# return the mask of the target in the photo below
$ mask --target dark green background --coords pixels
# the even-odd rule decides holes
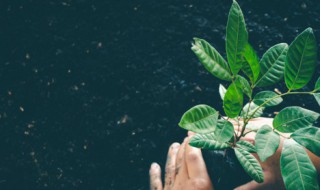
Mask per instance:
[[[181,141],[187,132],[177,127],[180,117],[188,108],[200,103],[209,104],[222,112],[222,107],[217,90],[220,82],[207,73],[190,50],[192,37],[205,38],[225,56],[225,27],[231,0],[113,0],[1,0],[0,5],[0,171],[0,190],[34,190],[51,189],[80,190],[148,189],[148,167],[154,160],[164,166],[167,148],[173,141]],[[251,43],[260,56],[272,45],[282,42],[290,43],[296,35],[308,27],[312,27],[320,43],[320,4],[318,0],[309,1],[295,0],[238,0],[245,15]],[[320,111],[312,97],[302,96],[285,98],[287,105],[307,106],[311,109]],[[304,90],[312,89],[313,81]],[[279,83],[278,88],[284,89]]]

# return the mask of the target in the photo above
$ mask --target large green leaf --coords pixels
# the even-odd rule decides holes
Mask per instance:
[[[253,155],[252,155],[247,151],[241,148],[234,148],[236,156],[237,157],[240,163],[248,175],[256,181],[256,182],[261,183],[264,181],[264,177],[262,169],[259,163]]]
[[[260,62],[260,73],[258,81],[256,82],[256,86],[260,87],[269,86],[275,84],[280,81],[283,77],[284,73],[285,61],[288,49],[288,45],[285,43],[280,43],[268,49],[261,59]]]
[[[247,118],[251,116],[251,118],[261,117],[260,116],[262,115],[265,108],[266,107],[263,107],[257,108],[260,107],[253,102],[249,102],[251,103],[248,103],[244,106],[242,111],[240,115],[243,118]]]
[[[222,100],[224,100],[224,96],[225,96],[227,90],[221,83],[219,86],[219,93]]]
[[[315,127],[306,127],[308,128],[303,128],[296,131],[291,135],[292,138],[301,145],[305,147],[318,156],[320,156],[320,129]]]
[[[225,114],[229,117],[232,118],[237,117],[240,112],[242,108],[243,102],[243,93],[241,89],[237,87],[238,86],[234,83],[232,83],[228,88],[223,101],[223,106]]]
[[[209,43],[202,39],[196,38],[194,38],[195,42],[192,46],[192,50],[197,56],[200,61],[209,72],[216,77],[223,80],[231,81],[231,74],[227,64],[223,57],[218,53],[216,49],[209,44]]]
[[[214,135],[216,136],[215,140],[221,143],[229,141],[233,136],[234,132],[234,128],[232,123],[223,119],[219,119],[218,122],[215,132],[214,130]]]
[[[208,133],[213,132],[216,128],[217,123],[218,119],[218,112],[213,108],[209,106],[205,105],[198,105],[193,107],[183,114],[183,115],[180,121],[179,126],[187,130],[192,131],[198,133]]]
[[[258,105],[260,105],[264,104],[263,107],[275,106],[281,103],[284,100],[280,97],[275,97],[279,95],[272,91],[262,91],[255,95],[253,102]],[[268,103],[265,103],[266,102]]]
[[[280,137],[279,134],[275,133],[270,126],[266,125],[263,125],[258,131],[255,137],[255,147],[259,156],[260,160],[263,162],[268,158],[274,154],[279,146],[280,141]]]
[[[217,141],[216,138],[215,134],[211,133],[207,133],[209,134],[197,134],[191,137],[189,144],[192,146],[199,148],[208,149],[217,150],[224,149],[230,147],[230,145],[226,143],[222,143]]]
[[[239,75],[237,75],[235,81],[236,84],[238,88],[241,88],[244,94],[246,94],[251,100],[252,94],[252,90],[248,81],[243,77]]]
[[[287,190],[319,190],[317,179],[317,172],[307,153],[305,151],[301,145],[297,144],[294,140],[290,139],[286,139],[284,142],[281,155],[280,162],[281,171],[284,182]]]
[[[247,141],[241,140],[236,143],[237,147],[239,147],[251,153],[256,153],[256,149],[254,145],[251,143]]]
[[[260,71],[259,58],[256,53],[255,51],[249,43],[247,43],[245,50],[243,55],[244,61],[242,64],[242,70],[249,78],[253,85],[258,78]]]
[[[286,59],[285,66],[285,82],[288,89],[292,90],[299,89],[306,85],[310,80],[314,72],[317,61],[317,45],[315,37],[311,28],[308,28],[299,35],[296,38],[289,47]]]
[[[320,115],[317,113],[300,107],[294,106],[290,107],[287,107],[280,111],[276,116],[273,121],[273,127],[280,132],[289,133],[293,132],[301,128],[304,128],[309,126],[313,124],[312,123],[316,121]]]
[[[315,97],[315,98],[319,106],[320,106],[320,93],[316,93],[312,95]]]
[[[243,14],[238,3],[234,0],[230,10],[229,13],[227,25],[226,30],[226,49],[228,62],[230,66],[231,70],[234,75],[236,75],[242,67],[242,56],[245,50],[246,46],[248,42],[248,35]]]
[[[320,77],[319,77],[316,82],[315,86],[315,90],[320,90]]]

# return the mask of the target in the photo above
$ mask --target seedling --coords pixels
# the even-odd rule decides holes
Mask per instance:
[[[265,108],[278,105],[283,101],[282,97],[295,94],[313,95],[320,106],[320,77],[316,82],[314,90],[306,92],[301,90],[311,79],[317,65],[317,43],[312,29],[308,28],[298,35],[289,47],[286,43],[276,44],[266,51],[260,60],[255,51],[248,42],[248,34],[243,14],[237,2],[234,0],[229,13],[226,31],[226,52],[228,63],[206,40],[195,38],[191,48],[205,68],[214,76],[230,83],[227,89],[220,85],[219,90],[223,103],[223,110],[227,117],[223,117],[213,108],[207,105],[198,105],[188,110],[182,117],[179,126],[196,133],[190,140],[190,145],[200,148],[218,150],[230,148],[234,149],[237,158],[249,176],[259,183],[264,182],[264,175],[260,164],[251,153],[257,153],[262,163],[276,152],[280,143],[280,135],[284,138],[283,146],[280,159],[280,167],[285,185],[288,190],[305,189],[311,190],[319,188],[316,169],[307,154],[304,147],[320,157],[320,129],[311,125],[319,118],[320,114],[310,110],[295,106],[283,108],[274,118],[272,126],[265,125],[257,129],[249,130],[257,132],[254,145],[240,139],[248,132],[248,122],[253,118],[261,116]],[[280,82],[283,78],[288,90],[284,93],[271,91],[256,92],[256,87],[267,87]],[[237,122],[241,125],[240,132],[236,132],[230,120]],[[249,102],[244,104],[244,99]],[[244,121],[240,124],[239,120]]]

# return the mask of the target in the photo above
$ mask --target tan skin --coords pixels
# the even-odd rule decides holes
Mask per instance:
[[[165,172],[165,179],[163,185],[161,178],[161,168],[157,163],[153,163],[150,168],[150,190],[214,190],[214,188],[209,177],[203,157],[200,149],[189,146],[189,137],[194,134],[190,132],[181,145],[178,143],[173,143],[169,148]],[[263,183],[259,183],[252,181],[236,188],[236,190],[264,190],[285,189],[282,178],[280,168],[280,163],[279,163],[282,146],[284,138],[282,138],[280,145],[276,153],[264,162],[259,161],[263,169],[265,178]],[[250,124],[261,126],[265,124],[272,126],[272,119],[268,118],[257,118],[250,121]],[[318,157],[309,151],[306,150],[317,170],[320,174],[320,157]],[[242,139],[254,143],[255,133],[250,133]],[[237,123],[233,123],[236,130],[238,129]],[[253,154],[257,159],[258,159],[257,155]]]

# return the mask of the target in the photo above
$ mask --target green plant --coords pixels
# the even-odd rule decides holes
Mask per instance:
[[[223,103],[223,109],[227,118],[220,116],[219,112],[207,105],[198,105],[185,112],[178,126],[196,133],[190,140],[190,145],[205,149],[223,149],[230,148],[234,149],[236,156],[246,172],[256,181],[260,183],[264,181],[264,176],[260,164],[251,153],[257,153],[262,163],[275,153],[279,146],[281,133],[291,133],[289,137],[285,137],[281,154],[280,162],[281,172],[287,189],[319,189],[316,170],[305,151],[303,146],[320,157],[320,129],[312,126],[320,114],[300,107],[286,107],[277,114],[273,121],[273,127],[265,125],[256,130],[255,145],[241,140],[244,135],[250,119],[261,116],[265,108],[278,105],[283,101],[282,97],[287,95],[300,94],[313,95],[320,105],[320,93],[316,93],[320,90],[320,77],[316,82],[314,90],[308,92],[298,91],[308,83],[314,73],[317,61],[317,43],[312,29],[308,28],[295,38],[289,47],[286,43],[280,43],[267,50],[260,60],[255,51],[248,42],[248,34],[243,14],[237,2],[234,0],[229,13],[226,31],[226,50],[228,63],[207,41],[195,37],[191,48],[205,68],[214,76],[231,83],[226,90],[221,84],[219,90]],[[264,87],[276,84],[283,78],[288,89],[286,93],[267,91],[255,92],[255,87]],[[230,119],[239,123],[239,119],[244,120],[240,134],[236,133]],[[247,104],[243,105],[244,99],[248,100]]]

